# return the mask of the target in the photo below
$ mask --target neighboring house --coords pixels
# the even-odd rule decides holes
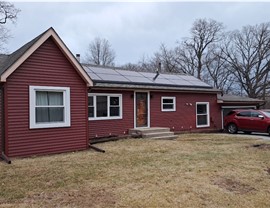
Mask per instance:
[[[128,71],[116,68],[110,68],[87,65],[82,66],[72,54],[53,29],[52,27],[10,55],[0,55],[0,148],[3,156],[11,157],[49,154],[88,149],[89,139],[128,134],[129,129],[135,128],[158,127],[167,127],[176,133],[185,131],[194,132],[216,131],[222,128],[221,106],[217,97],[220,91],[191,76],[184,74],[160,74]]]

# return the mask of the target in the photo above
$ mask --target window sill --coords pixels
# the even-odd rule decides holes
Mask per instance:
[[[123,118],[121,117],[102,117],[98,118],[88,118],[89,121],[93,121],[104,120],[120,120]]]
[[[172,109],[174,110],[161,110],[161,112],[176,112],[176,110]]]
[[[34,124],[30,125],[30,129],[38,129],[53,128],[58,128],[69,127],[71,126],[70,123],[46,123],[42,124]]]
[[[197,125],[196,128],[203,128],[210,127],[210,125]]]

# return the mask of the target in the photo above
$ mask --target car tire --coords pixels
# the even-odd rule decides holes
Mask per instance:
[[[227,130],[230,134],[234,134],[237,133],[238,129],[236,125],[237,124],[231,123],[227,126]]]
[[[269,135],[270,137],[270,127],[268,127],[267,132]]]

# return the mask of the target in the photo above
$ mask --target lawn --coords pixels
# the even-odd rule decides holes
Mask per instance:
[[[97,147],[104,149],[107,153],[100,153],[92,150],[41,157],[20,159],[13,159],[11,166],[0,161],[0,207],[141,207],[246,207],[270,207],[270,142],[222,134],[186,134],[173,141],[160,140],[132,139],[96,144]]]

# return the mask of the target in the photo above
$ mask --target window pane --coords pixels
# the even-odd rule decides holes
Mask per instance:
[[[53,108],[49,108],[49,122],[63,122],[64,120],[64,108],[62,107],[51,107]]]
[[[173,107],[173,104],[164,104],[163,107],[163,109],[173,109],[174,105]]]
[[[173,99],[163,99],[163,103],[166,104],[164,103],[173,104]]]
[[[197,104],[197,114],[206,114],[207,112],[207,107],[206,106],[208,105],[204,104]]]
[[[63,122],[64,120],[64,107],[54,107],[50,108],[46,107],[37,107],[36,110],[36,121],[37,123],[48,122]]]
[[[251,117],[251,112],[249,111],[243,111],[245,112],[241,112],[237,114],[237,116],[246,117]]]
[[[48,95],[49,105],[58,105],[62,106],[63,104],[63,92],[48,92]]]
[[[117,105],[118,107],[119,103],[119,97],[110,97],[110,105]]]
[[[97,117],[107,117],[108,115],[107,108],[108,110],[107,105],[107,96],[98,96],[96,97],[97,107]]]
[[[260,115],[262,115],[257,112],[251,112],[251,117],[258,117]]]
[[[89,96],[88,99],[88,106],[93,106],[93,96]]]
[[[207,121],[207,115],[198,115],[197,118],[197,125],[207,125],[208,124]]]
[[[37,107],[36,110],[36,122],[38,123],[45,122],[49,122],[49,108],[45,108]]]
[[[88,117],[94,117],[94,107],[88,107]]]
[[[36,105],[39,106],[57,105],[63,105],[63,92],[56,92],[40,91],[36,91]]]
[[[46,107],[48,104],[48,99],[47,92],[45,91],[36,91],[36,105],[39,106],[45,105]]]
[[[110,116],[113,116],[111,117],[116,116],[120,116],[120,108],[118,107],[110,107]]]

